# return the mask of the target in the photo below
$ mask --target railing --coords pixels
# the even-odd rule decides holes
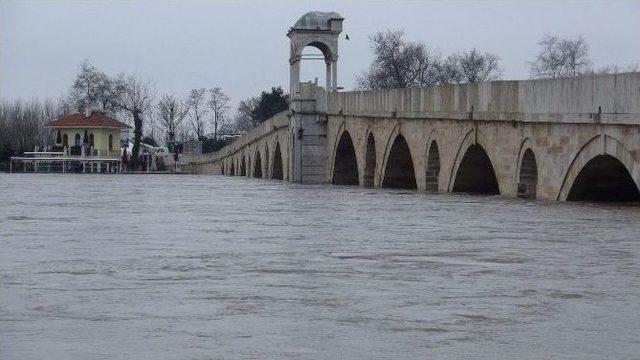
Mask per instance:
[[[35,157],[33,158],[42,157],[50,157],[63,156],[65,152],[48,151],[44,151],[38,152],[40,151],[36,151],[32,152],[25,152],[23,153],[25,157]]]

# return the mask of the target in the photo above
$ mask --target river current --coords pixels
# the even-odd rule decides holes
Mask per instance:
[[[628,359],[640,357],[640,207],[603,204],[536,202],[493,197],[362,189],[355,187],[311,186],[235,177],[185,176],[0,174],[0,359],[332,359],[505,358]]]

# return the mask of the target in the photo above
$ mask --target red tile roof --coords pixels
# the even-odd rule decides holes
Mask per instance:
[[[84,113],[77,113],[64,117],[58,119],[48,124],[47,127],[62,127],[93,128],[130,128],[132,127],[102,113],[94,112],[87,118]]]

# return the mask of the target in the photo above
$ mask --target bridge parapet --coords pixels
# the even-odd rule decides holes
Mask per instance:
[[[406,118],[509,121],[571,123],[594,123],[638,125],[640,110],[640,72],[609,75],[595,75],[566,78],[513,81],[498,81],[474,84],[449,85],[426,88],[362,91],[330,93],[328,100],[328,113],[334,115],[392,118]]]
[[[216,160],[227,157],[245,148],[252,143],[277,131],[289,127],[289,117],[290,111],[286,110],[275,115],[256,127],[251,129],[245,134],[230,144],[224,147],[214,154],[216,154]]]
[[[274,142],[282,142],[283,151],[287,150],[284,146],[288,143],[286,134],[288,134],[290,110],[286,110],[275,115],[256,127],[251,129],[241,137],[230,144],[215,152],[201,155],[197,157],[186,157],[182,158],[179,165],[181,170],[193,173],[201,173],[216,174],[225,173],[224,168],[220,165],[225,162],[229,164],[239,163],[239,159],[246,156],[251,160],[251,155],[255,156],[257,151],[261,152],[265,160],[265,164],[260,165],[263,169],[265,175],[268,174],[268,170],[269,157],[274,157],[273,152],[269,156],[268,143],[272,143],[272,149],[275,149]],[[254,163],[244,164],[249,170],[253,170]],[[283,157],[286,159],[286,151]],[[234,166],[237,170],[240,166]],[[253,154],[246,154],[249,152]]]

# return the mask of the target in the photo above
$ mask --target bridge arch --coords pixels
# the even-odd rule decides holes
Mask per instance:
[[[260,152],[258,148],[256,148],[254,159],[253,173],[253,177],[258,178],[262,178],[263,176],[262,168],[262,164]]]
[[[439,181],[441,165],[440,164],[440,154],[437,141],[431,136],[427,144],[426,157],[426,162],[425,187],[426,191],[435,192],[439,191]]]
[[[265,142],[264,159],[265,159],[264,174],[263,178],[268,179],[270,178],[270,168],[269,164],[270,158],[268,142]]]
[[[334,161],[332,179],[332,184],[343,185],[358,185],[359,181],[358,164],[357,158],[351,135],[347,130],[343,130],[336,145],[333,157]]]
[[[387,149],[384,162],[381,187],[409,189],[417,189],[417,185],[413,157],[408,142],[401,132],[399,126],[396,126],[392,133],[390,140],[387,145]]]
[[[576,154],[565,175],[557,200],[576,201],[640,201],[640,193],[638,189],[638,183],[640,168],[631,154],[621,142],[609,135],[598,135],[589,140]]]
[[[272,179],[279,180],[283,180],[283,163],[282,154],[279,141],[276,139],[274,155],[274,158],[272,164]]]
[[[246,169],[246,165],[245,156],[243,155],[241,155],[240,173],[240,176],[246,176],[247,172]]]
[[[501,193],[493,164],[486,150],[486,142],[481,132],[475,129],[468,132],[465,136],[457,152],[454,165],[450,179],[449,191],[454,192],[462,192],[480,194],[498,195]]]
[[[376,146],[375,137],[371,131],[367,131],[368,135],[366,136],[366,140],[364,152],[364,165],[363,178],[362,183],[364,187],[370,188],[375,186],[376,162]]]
[[[537,199],[538,175],[538,162],[533,149],[533,145],[530,139],[526,138],[521,145],[516,166],[517,197],[528,199]]]

